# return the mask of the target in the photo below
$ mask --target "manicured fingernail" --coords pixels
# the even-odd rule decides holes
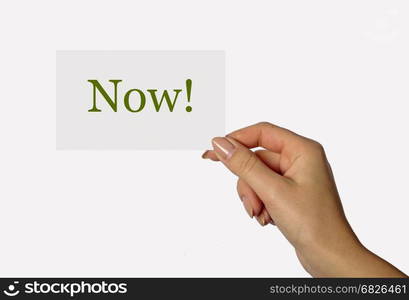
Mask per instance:
[[[214,149],[216,152],[222,159],[227,160],[231,157],[235,149],[235,147],[230,141],[225,138],[219,137],[215,137],[217,138],[213,138],[212,142]]]
[[[249,201],[244,201],[245,199],[245,197],[242,198],[243,204],[244,206],[246,211],[250,217],[251,218],[253,218],[254,215],[253,210],[251,206],[248,202]]]
[[[206,150],[202,155],[202,158],[205,159],[209,159],[208,155],[209,151],[210,150]]]
[[[258,222],[261,226],[264,226],[265,224],[265,220],[263,216],[264,215],[259,215],[261,216],[257,216],[256,218]]]
[[[264,218],[262,217],[256,217],[258,223],[262,226],[264,226]]]

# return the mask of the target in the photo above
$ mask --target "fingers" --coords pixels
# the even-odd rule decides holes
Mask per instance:
[[[280,167],[280,154],[276,153],[266,150],[258,150],[254,152],[265,164],[273,170],[278,173],[281,173],[282,171]],[[214,150],[206,150],[202,155],[203,160],[204,159],[209,159],[213,161],[219,161],[219,160]]]
[[[239,179],[237,185],[237,190],[242,201],[246,211],[251,218],[255,217],[259,224],[263,226],[270,224],[275,225],[272,219],[267,210],[262,202],[248,184],[243,180]]]
[[[262,122],[234,131],[226,136],[233,138],[249,148],[262,147],[271,151],[278,153],[282,152],[283,147],[289,144],[296,142],[300,137],[296,134],[284,128],[265,122]]]
[[[231,137],[248,148],[261,147],[274,152],[280,153],[285,161],[284,167],[289,167],[291,164],[299,154],[299,145],[303,143],[304,138],[288,130],[266,122],[261,122],[235,131],[227,135],[227,137]]]
[[[268,212],[265,207],[264,207],[259,215],[255,217],[260,225],[263,226],[270,224],[275,225],[275,224],[271,218]]]
[[[264,206],[262,202],[257,195],[253,190],[244,180],[240,179],[238,179],[237,186],[237,191],[246,211],[251,218],[253,218],[253,216],[258,216],[261,212],[263,210]]]
[[[205,159],[209,159],[213,161],[219,161],[219,160],[214,151],[212,150],[207,150],[203,153],[202,158]]]
[[[264,207],[263,203],[258,196],[254,191],[244,180],[239,178],[237,184],[237,189],[239,196],[248,215],[252,218],[256,216],[257,221],[263,226],[269,223],[274,225],[274,222],[268,212]],[[281,173],[280,166],[280,154],[276,153],[266,150],[258,150],[254,152],[260,160],[262,160],[269,168],[278,173]],[[202,156],[202,158],[209,159],[215,161],[219,161],[215,151],[213,150],[207,150]]]
[[[224,138],[219,137],[212,140],[214,150],[209,150],[204,153],[202,157],[210,159],[214,161],[220,161],[230,170],[239,177],[237,188],[239,194],[245,208],[250,217],[256,216],[257,221],[263,226],[270,223],[274,224],[272,219],[260,198],[269,200],[271,194],[271,190],[285,183],[281,174],[282,173],[280,161],[281,154],[266,150],[258,150],[253,152],[231,137]]]
[[[281,155],[267,150],[256,150],[255,153],[261,161],[267,165],[268,167],[277,173],[281,174],[281,170],[280,163]]]
[[[244,205],[247,211],[252,211],[256,217],[256,219],[260,225],[264,226],[268,224],[275,225],[274,221],[271,217],[264,205],[257,195],[251,188],[247,183],[240,179],[238,181],[238,187],[237,185],[239,195],[241,198],[245,198]],[[280,154],[275,153],[267,150],[258,150],[254,152],[268,167],[277,172],[280,172]]]
[[[241,200],[242,200],[245,209],[248,214],[251,218],[255,217],[259,224],[262,226],[269,224],[275,225],[275,224],[264,205],[257,195],[245,181],[240,178],[237,183],[237,190]]]
[[[268,199],[275,194],[274,190],[281,189],[282,185],[286,183],[283,176],[280,175],[267,166],[266,164],[262,162],[256,154],[232,138],[228,137],[228,138],[217,137],[212,140],[214,151],[218,159],[231,171],[246,182],[259,197],[261,199]]]

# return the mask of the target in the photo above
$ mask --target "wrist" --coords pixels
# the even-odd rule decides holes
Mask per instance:
[[[341,239],[336,243],[320,243],[318,240],[309,250],[305,249],[301,252],[297,249],[297,254],[305,269],[314,277],[353,277],[357,278],[380,277],[386,278],[389,277],[407,277],[406,275],[389,263],[370,251],[361,244],[354,234],[346,238]]]
[[[305,269],[314,277],[353,277],[351,271],[356,263],[368,255],[367,249],[353,236],[350,237],[330,239],[326,240],[318,239],[312,242],[296,252]]]

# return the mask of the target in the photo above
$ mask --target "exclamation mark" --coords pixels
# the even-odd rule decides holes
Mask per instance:
[[[192,84],[192,80],[191,79],[187,79],[186,81],[186,85],[187,99],[188,103],[190,103],[191,91]],[[187,107],[186,105],[186,110],[187,112],[191,112],[192,111],[192,107],[188,105]]]

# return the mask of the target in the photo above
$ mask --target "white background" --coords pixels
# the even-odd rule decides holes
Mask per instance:
[[[3,1],[0,7],[1,52],[0,61],[1,106],[0,111],[1,150],[0,165],[0,276],[308,276],[299,264],[292,248],[273,226],[262,228],[247,216],[235,192],[235,178],[220,165],[201,160],[199,151],[55,151],[55,50],[226,50],[226,127],[228,131],[259,121],[273,122],[318,140],[326,147],[349,220],[363,244],[405,271],[409,273],[408,194],[409,145],[408,141],[409,61],[409,1],[404,1],[193,1],[100,1]]]

